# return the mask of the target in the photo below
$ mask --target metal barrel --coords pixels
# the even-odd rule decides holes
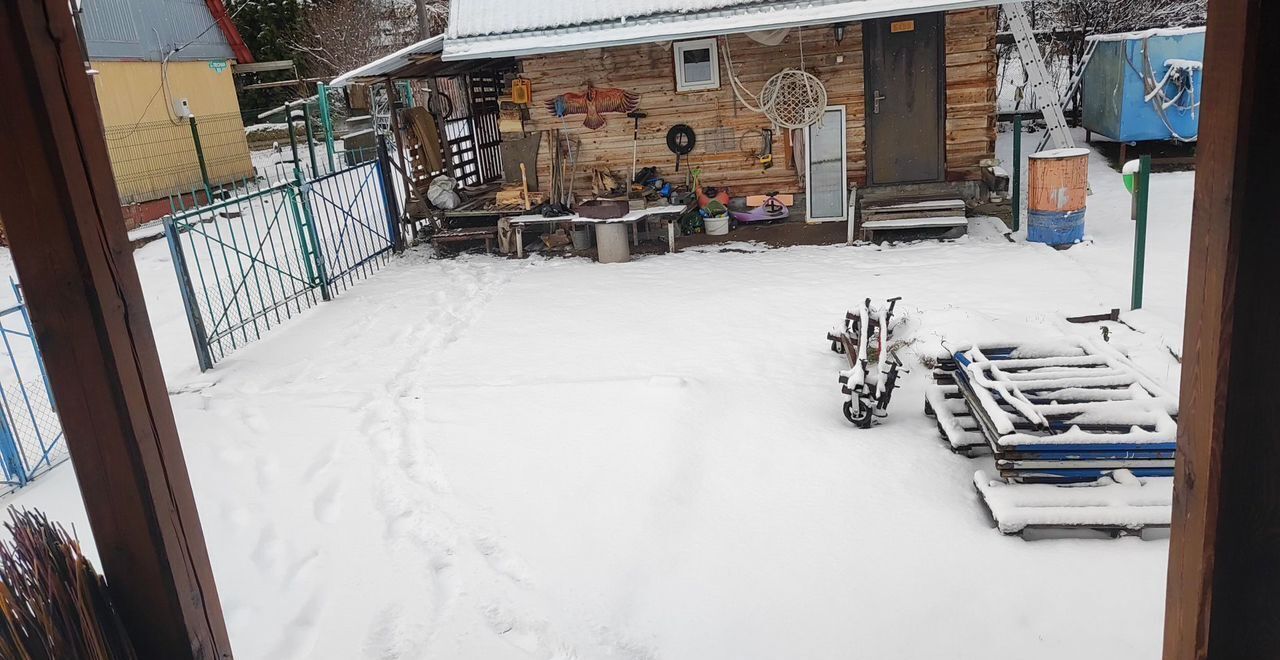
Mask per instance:
[[[1074,244],[1083,240],[1088,176],[1088,148],[1066,148],[1039,152],[1028,156],[1028,199],[1027,240],[1057,246]]]

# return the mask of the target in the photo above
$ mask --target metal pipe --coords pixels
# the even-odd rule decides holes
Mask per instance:
[[[192,114],[189,118],[189,123],[200,170],[202,179],[206,194],[206,203],[212,203],[211,192],[211,185],[204,153],[197,125],[197,118]]]
[[[1022,195],[1021,188],[1022,114],[1015,114],[1013,121],[1013,159],[1011,177],[1012,196],[1011,200],[1012,212],[1012,231],[1017,233],[1020,229]]]

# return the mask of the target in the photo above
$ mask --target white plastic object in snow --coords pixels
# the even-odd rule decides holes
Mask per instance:
[[[430,182],[427,193],[428,200],[438,208],[448,210],[457,208],[461,202],[459,195],[455,192],[456,182],[448,176],[441,175],[435,178]]]

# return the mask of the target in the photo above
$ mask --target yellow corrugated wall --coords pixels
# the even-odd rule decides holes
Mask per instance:
[[[196,117],[211,181],[215,185],[254,175],[229,62],[212,63],[205,61],[171,62],[165,67],[159,62],[137,61],[95,61],[90,63],[98,73],[94,77],[105,128],[105,135],[122,203],[148,201],[203,186],[189,122],[176,118],[172,103],[185,97]]]

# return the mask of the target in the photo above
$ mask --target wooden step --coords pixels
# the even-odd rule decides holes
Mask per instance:
[[[923,217],[905,218],[887,218],[875,217],[869,218],[865,216],[859,227],[867,231],[877,231],[946,228],[967,226],[967,218],[962,214],[958,216],[945,215],[941,216],[936,215]]]
[[[865,204],[862,208],[862,216],[865,221],[896,219],[950,217],[965,217],[966,205],[961,199],[938,199],[891,203]]]

